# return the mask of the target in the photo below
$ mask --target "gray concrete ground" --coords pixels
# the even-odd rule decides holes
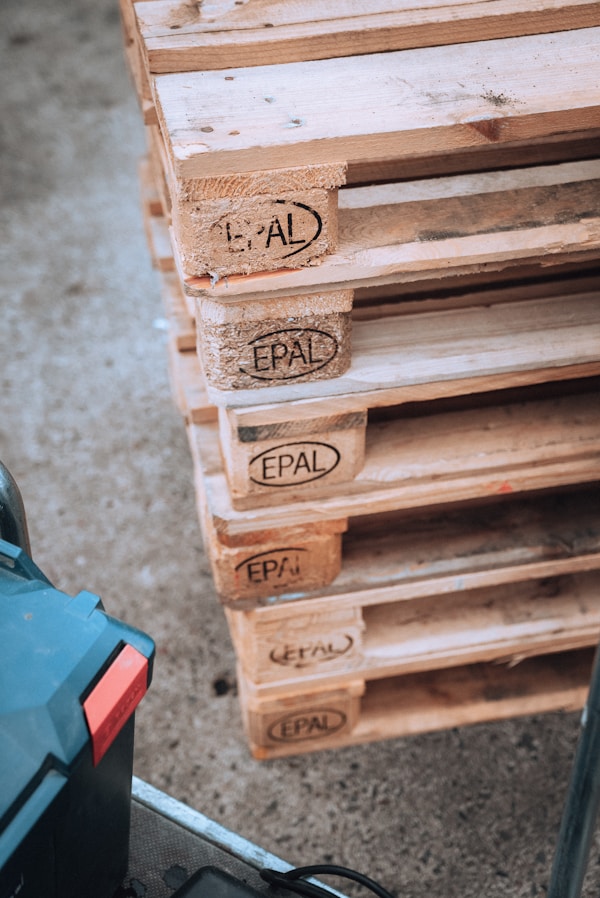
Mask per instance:
[[[249,756],[234,691],[235,663],[221,607],[215,597],[197,523],[189,452],[181,419],[170,397],[159,282],[151,266],[143,232],[136,168],[145,145],[141,117],[124,62],[116,0],[58,0],[26,3],[2,0],[1,182],[0,456],[17,478],[26,503],[34,558],[57,586],[70,594],[85,588],[101,595],[109,612],[147,630],[158,642],[154,683],[137,716],[136,774],[294,864],[333,861],[361,869],[401,895],[416,898],[537,896],[546,890],[566,785],[578,732],[579,715],[557,713],[261,763]],[[600,882],[600,852],[593,846],[586,895],[597,895]],[[231,685],[228,691],[214,689],[218,679]]]

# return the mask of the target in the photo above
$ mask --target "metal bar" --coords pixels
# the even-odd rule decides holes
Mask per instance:
[[[290,864],[202,814],[140,779],[134,776],[132,780],[132,796],[135,800],[158,813],[167,819],[177,823],[210,844],[245,862],[259,871],[266,868],[287,872],[293,868]],[[308,881],[323,886],[337,898],[346,898],[345,894],[311,877]]]
[[[585,877],[594,830],[600,804],[600,646],[596,653],[587,702],[582,715],[582,729],[575,755],[555,853],[547,898],[579,898]]]

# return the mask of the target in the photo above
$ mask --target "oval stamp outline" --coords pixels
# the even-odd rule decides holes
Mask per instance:
[[[255,379],[269,382],[276,381],[284,381],[308,376],[324,368],[332,362],[338,354],[339,348],[339,343],[337,338],[326,331],[317,328],[300,326],[291,328],[284,328],[266,333],[255,338],[246,344],[249,348],[258,342],[282,334],[306,333],[317,334],[324,337],[333,344],[333,353],[324,361],[319,365],[309,368],[301,373],[282,376],[272,376],[268,377],[257,374],[239,365],[239,372]]]
[[[316,223],[315,233],[308,239],[293,239],[293,212],[287,212],[287,236],[284,232],[284,226],[276,215],[268,226],[263,220],[257,224],[254,220],[241,212],[238,217],[229,210],[220,215],[218,219],[210,224],[210,231],[218,231],[226,236],[228,252],[236,254],[247,253],[251,254],[267,253],[271,259],[282,261],[305,251],[318,240],[323,230],[323,220],[319,212],[303,202],[285,199],[266,198],[263,208],[268,209],[276,205],[298,208],[310,214]],[[271,247],[271,241],[276,239],[282,240],[282,245],[277,253]],[[267,232],[265,247],[258,246],[255,241]],[[294,244],[299,244],[297,248],[282,254],[282,250]]]
[[[275,204],[286,205],[293,205],[310,213],[316,219],[317,225],[317,229],[314,235],[310,240],[305,242],[302,246],[280,257],[283,259],[287,259],[309,248],[319,237],[322,231],[323,226],[322,219],[319,213],[306,204],[296,201],[278,199],[274,201]]]
[[[326,738],[335,734],[341,730],[347,724],[348,718],[346,714],[339,709],[328,707],[319,707],[305,712],[300,711],[292,712],[277,718],[268,726],[267,731],[268,737],[275,742],[288,743],[307,741],[313,739]],[[328,727],[326,732],[319,731],[314,734],[292,736],[288,737],[277,735],[275,733],[275,729],[288,721],[292,721],[306,717],[314,717],[321,714],[332,714],[337,717],[338,723],[332,727]]]
[[[330,649],[329,654],[325,655],[321,654],[306,661],[288,661],[283,656],[277,657],[279,646],[274,647],[269,654],[269,659],[274,663],[283,667],[298,668],[305,668],[330,662],[347,654],[354,647],[354,639],[349,633],[344,633],[340,635],[346,641],[346,645],[341,649]]]
[[[258,559],[268,557],[278,553],[287,552],[308,552],[308,548],[298,547],[284,547],[282,548],[274,548],[274,549],[256,554],[245,559],[236,565],[234,569],[236,571],[240,570],[246,565]]]
[[[258,485],[267,487],[284,488],[295,487],[313,482],[331,473],[338,465],[341,459],[341,454],[337,448],[329,444],[317,441],[297,441],[279,445],[263,451],[249,461],[248,466],[249,470],[254,462],[260,460],[264,455],[269,455],[283,449],[296,446],[317,446],[324,447],[335,455],[335,461],[331,466],[314,476],[309,477],[303,480],[297,480],[292,482],[280,483],[269,483],[263,480],[256,479],[250,472],[249,477],[250,481]]]

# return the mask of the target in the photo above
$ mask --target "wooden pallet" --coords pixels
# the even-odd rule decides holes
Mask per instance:
[[[238,678],[242,714],[252,753],[256,759],[267,759],[412,735],[430,731],[558,710],[573,711],[583,707],[588,691],[594,650],[581,649],[527,659],[513,666],[493,663],[482,663],[370,681],[358,679],[339,688],[327,687],[321,690],[292,692],[285,696],[266,697],[240,672]]]
[[[434,179],[415,185],[413,219],[406,219],[413,182],[344,189],[339,212],[340,229],[338,251],[324,258],[319,265],[305,268],[290,267],[277,271],[223,279],[189,276],[175,239],[174,256],[186,293],[222,304],[275,297],[279,298],[390,284],[412,284],[421,280],[487,271],[500,273],[513,265],[537,265],[540,274],[548,264],[597,258],[598,224],[597,162],[593,160],[538,168]],[[584,178],[588,172],[588,183],[575,180],[560,185],[561,178]],[[536,212],[529,204],[534,195],[543,208]],[[454,189],[464,192],[442,201],[445,192]],[[544,201],[544,196],[554,202],[554,212]],[[536,180],[548,179],[545,185],[532,186]],[[567,197],[579,194],[573,203]],[[561,199],[568,204],[562,210]],[[489,217],[481,208],[489,208]]]
[[[600,524],[597,513],[598,489],[588,487],[431,511],[370,516],[351,521],[343,540],[342,568],[334,583],[319,590],[246,610],[233,605],[225,609],[241,670],[251,682],[274,689],[343,683],[361,674],[369,679],[482,660],[492,660],[595,644],[600,636]]]
[[[515,465],[534,466],[550,445],[559,453],[584,452],[592,460],[600,448],[600,397],[597,380],[538,384],[533,372],[534,387],[466,396],[468,381],[453,385],[456,401],[421,402],[389,408],[352,411],[353,395],[347,412],[343,407],[344,396],[329,403],[317,401],[305,409],[277,407],[284,420],[241,429],[242,440],[234,436],[224,413],[220,414],[220,443],[233,506],[239,509],[276,506],[288,500],[317,501],[339,492],[367,491],[372,493],[377,482],[383,490],[409,479],[415,470],[428,468],[432,476],[454,476],[479,468],[472,445],[461,445],[476,435],[479,457],[485,456],[484,469],[491,465],[506,472],[506,482],[511,483]],[[594,392],[571,395],[578,388]],[[598,371],[598,361],[589,366]],[[259,411],[253,420],[262,420]]]
[[[598,391],[451,411],[447,410],[425,416],[378,422],[372,429],[361,473],[342,488],[334,484],[320,492],[317,498],[309,492],[291,494],[283,503],[277,490],[266,496],[253,496],[245,509],[233,505],[226,478],[216,423],[188,425],[200,515],[218,593],[228,602],[261,600],[269,597],[319,588],[333,581],[342,567],[341,534],[347,530],[349,520],[362,515],[417,508],[597,481],[599,452]]]
[[[159,75],[152,82],[167,161],[174,233],[185,278],[209,274],[214,277],[311,265],[337,249],[337,190],[347,180],[346,167],[392,163],[406,174],[405,159],[418,156],[443,160],[448,154],[486,147],[586,139],[593,141],[600,127],[597,44],[600,31],[594,28],[548,34],[439,47],[270,66]],[[559,65],[561,93],[548,89],[556,82]],[[444,71],[444,84],[440,85],[439,72]]]
[[[282,0],[253,0],[250,4],[215,0],[193,10],[182,0],[164,0],[149,2],[121,0],[124,46],[145,121],[153,124],[157,121],[150,82],[155,74],[291,62],[494,38],[589,27],[600,24],[597,4],[588,0],[542,0],[526,10],[514,0],[496,0],[493,9],[481,2],[429,3],[417,9],[404,9],[389,0],[370,5],[369,13],[357,14],[352,2],[329,4],[314,0],[301,6]]]
[[[447,179],[401,186],[405,199],[411,190],[416,211],[408,232],[399,208],[390,201],[400,188],[363,188],[351,192],[357,207],[349,209],[341,252],[317,268],[239,278],[212,286],[201,279],[184,285],[183,299],[177,300],[191,329],[197,321],[197,342],[213,404],[222,405],[256,404],[255,390],[272,393],[260,401],[286,401],[299,397],[354,390],[361,376],[351,365],[358,346],[382,344],[376,332],[387,333],[390,346],[394,336],[410,320],[369,324],[359,335],[352,323],[354,309],[362,310],[361,318],[389,318],[426,309],[430,311],[519,299],[528,296],[556,295],[560,276],[576,267],[580,274],[599,263],[600,247],[600,161]],[[149,184],[144,209],[151,254],[156,267],[167,274],[175,268],[165,220],[155,213],[158,193]],[[462,237],[447,238],[451,218],[468,222]],[[435,239],[423,240],[421,228],[438,220]],[[298,385],[326,381],[325,389],[299,390]],[[281,283],[299,278],[307,283],[284,288]],[[575,281],[564,286],[564,295],[579,289]],[[442,200],[443,192],[458,192]],[[593,280],[583,290],[597,286]],[[173,278],[172,295],[178,289]],[[148,181],[148,166],[142,176]]]
[[[512,0],[432,0],[411,12],[380,0],[358,16],[343,4],[210,0],[193,9],[182,0],[121,0],[126,50],[147,126],[148,160],[140,171],[147,235],[170,326],[169,361],[173,395],[188,425],[202,533],[239,660],[240,701],[253,753],[260,759],[545,710],[582,706],[589,680],[592,646],[600,633],[600,533],[594,509],[598,494],[600,331],[597,273],[600,244],[598,5],[580,0],[542,0],[526,11]],[[551,89],[560,70],[560,93]]]
[[[535,384],[553,384],[551,392],[558,393],[564,380],[600,374],[600,293],[592,293],[440,312],[420,313],[398,319],[383,318],[363,323],[355,337],[354,362],[348,374],[326,382],[319,397],[316,384],[310,383],[304,398],[293,400],[293,389],[278,404],[219,409],[221,443],[228,482],[235,506],[242,508],[259,501],[284,502],[287,495],[313,494],[316,498],[334,484],[344,484],[361,475],[368,446],[385,439],[410,440],[413,423],[406,420],[406,404]],[[389,435],[377,424],[378,413],[397,405],[399,410],[390,410]]]
[[[368,12],[358,12],[351,0],[328,2],[309,0],[300,6],[285,0],[254,0],[239,4],[231,0],[211,0],[196,12],[183,0],[124,1],[121,8],[131,22],[131,40],[136,42],[149,78],[154,74],[291,62],[505,37],[600,25],[600,15],[596,4],[587,0],[547,0],[524,6],[514,0],[499,0],[492,8],[481,2],[430,2],[408,9],[393,0],[370,2]]]
[[[309,418],[310,401],[343,397],[344,410],[355,413],[373,407],[450,394],[457,383],[462,392],[594,374],[598,352],[596,308],[599,312],[600,270],[596,261],[579,266],[553,266],[551,275],[532,277],[529,270],[517,269],[520,279],[473,275],[440,283],[439,279],[420,284],[416,290],[398,293],[395,286],[373,290],[357,290],[352,309],[352,365],[345,374],[314,383],[302,377],[266,378],[260,396],[252,389],[227,390],[214,386],[215,348],[207,359],[197,335],[195,302],[182,291],[179,279],[168,270],[161,274],[162,290],[174,345],[181,350],[198,350],[198,359],[187,359],[181,377],[190,396],[185,418],[205,420],[206,403],[228,410],[229,426],[241,442],[248,441],[243,432],[252,427],[257,435],[262,424],[279,425],[279,435],[285,433],[286,415]],[[272,354],[285,365],[286,344],[255,344],[254,356],[262,366]],[[458,337],[467,342],[462,363],[478,344],[464,381],[453,365],[447,370],[442,366],[460,357],[461,347],[452,343]],[[494,371],[484,364],[478,379],[474,357],[480,362],[491,348],[495,363]],[[300,332],[295,338],[304,348],[305,356],[317,348],[303,344]],[[287,355],[300,351],[291,342],[287,348]],[[498,327],[506,326],[505,344]],[[194,406],[192,392],[202,399]],[[438,364],[437,375],[432,377],[432,365]],[[507,364],[503,368],[498,358],[503,356]]]

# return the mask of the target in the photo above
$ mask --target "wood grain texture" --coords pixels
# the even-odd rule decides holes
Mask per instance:
[[[338,251],[323,258],[316,268],[288,269],[218,281],[192,277],[184,269],[174,240],[174,258],[187,294],[227,302],[318,292],[331,289],[353,289],[396,284],[403,288],[437,277],[447,280],[469,274],[502,273],[505,278],[510,269],[526,265],[537,269],[540,276],[547,273],[549,266],[582,263],[598,257],[600,246],[600,164],[597,159],[571,163],[358,188],[347,188],[339,193]]]
[[[228,408],[240,431],[245,427],[254,428],[254,438],[260,434],[260,427],[301,419],[306,421],[323,415],[328,405],[341,413],[458,393],[478,392],[482,389],[498,389],[514,385],[574,377],[579,367],[583,376],[592,374],[600,361],[600,291],[596,289],[589,293],[576,293],[510,302],[487,302],[481,297],[481,305],[378,317],[353,323],[352,364],[346,373],[315,385],[272,385],[261,390],[259,402],[254,391],[217,391],[208,386],[208,394],[215,405]]]
[[[600,23],[597,4],[584,0],[538,0],[525,5],[514,0],[495,0],[489,3],[478,0],[429,0],[418,4],[412,0],[371,0],[367,12],[363,3],[351,0],[332,3],[319,0],[254,0],[243,5],[228,4],[221,11],[213,1],[211,16],[207,11],[208,5],[193,6],[180,0],[156,0],[132,4],[130,0],[123,0],[123,5],[134,8],[137,21],[139,53],[144,55],[147,69],[153,73],[226,68],[239,65],[252,66],[396,50],[406,48],[470,41],[587,27]]]
[[[177,179],[257,171],[279,168],[328,163],[353,163],[428,154],[442,154],[467,147],[535,140],[600,127],[598,32],[597,27],[549,34],[283,65],[159,75],[153,81],[158,116]]]
[[[596,645],[600,636],[600,570],[590,572],[464,591],[364,608],[341,607],[326,615],[295,606],[296,614],[269,627],[264,619],[259,631],[247,619],[253,612],[227,608],[228,623],[241,668],[263,695],[283,694],[351,681],[359,674],[370,680],[485,661],[505,661]]]
[[[335,486],[320,489],[318,502],[296,490],[283,503],[271,494],[255,496],[247,503],[238,500],[233,508],[220,456],[217,428],[207,424],[190,429],[195,459],[214,526],[221,538],[248,535],[263,529],[311,524],[369,513],[430,506],[440,504],[597,481],[600,452],[600,398],[597,392],[520,402],[376,422],[368,428],[365,463],[359,475],[341,490]]]

